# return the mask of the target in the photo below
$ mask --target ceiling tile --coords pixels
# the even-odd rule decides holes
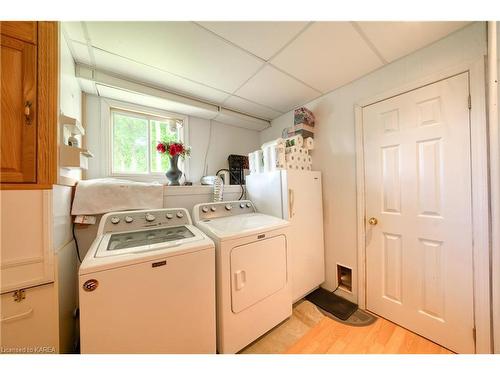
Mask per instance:
[[[306,26],[308,22],[199,22],[197,23],[217,34],[223,38],[241,47],[262,59],[267,60],[280,50],[284,46]]]
[[[239,96],[260,104],[285,112],[289,111],[296,106],[308,102],[322,93],[312,89],[307,86],[283,73],[271,66],[266,66],[241,87],[235,94]]]
[[[99,84],[95,84],[99,93],[99,96],[145,106],[148,107],[167,110],[181,114],[196,116],[196,117],[212,119],[217,113],[200,108],[165,99],[123,90]]]
[[[113,54],[93,48],[93,53],[95,58],[96,68],[108,71],[129,79],[142,83],[157,87],[172,90],[190,96],[218,104],[223,102],[229,95],[223,92],[180,77],[153,67],[147,66]]]
[[[392,61],[408,54],[434,42],[459,29],[467,25],[470,22],[357,22],[363,32],[381,54],[387,61]]]
[[[262,65],[262,61],[236,47],[229,44],[206,30],[191,22],[86,22],[92,45],[101,49],[148,65],[153,66],[227,92],[233,92],[251,75]]]
[[[383,65],[380,59],[367,44],[361,36],[349,22],[316,22],[274,58],[270,60],[272,64],[305,82],[311,86],[323,92],[327,92],[354,80]]]
[[[235,96],[230,96],[224,103],[224,107],[235,110],[262,118],[267,119],[273,119],[280,116],[283,113],[267,107],[254,103],[242,98]]]
[[[82,25],[82,22],[61,22],[62,26],[69,39],[77,41],[81,43],[87,43],[84,32]]]
[[[77,62],[82,63],[88,65],[92,65],[92,61],[90,57],[89,50],[87,44],[83,44],[76,41],[71,40],[69,43],[73,55],[73,59]]]

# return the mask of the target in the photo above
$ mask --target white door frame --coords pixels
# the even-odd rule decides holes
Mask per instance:
[[[469,72],[469,80],[471,100],[470,124],[472,201],[473,243],[474,307],[474,316],[476,343],[476,353],[492,353],[491,332],[490,290],[490,266],[489,215],[487,133],[485,84],[485,61],[483,57],[477,60],[468,62],[433,74],[425,78],[359,102],[355,106],[356,162],[357,194],[357,239],[358,281],[358,304],[361,309],[366,309],[366,268],[365,217],[365,191],[363,125],[362,108],[378,102],[465,72]]]

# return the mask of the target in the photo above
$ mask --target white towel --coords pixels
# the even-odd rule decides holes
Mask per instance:
[[[72,210],[72,215],[92,215],[116,211],[140,209],[157,209],[163,207],[163,185],[159,183],[145,183],[109,178],[100,179],[82,180],[77,185]]]

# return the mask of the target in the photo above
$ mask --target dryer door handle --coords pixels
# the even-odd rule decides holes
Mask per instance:
[[[242,289],[245,285],[246,281],[246,272],[243,270],[239,270],[234,273],[235,279],[235,287],[236,291],[238,291]]]

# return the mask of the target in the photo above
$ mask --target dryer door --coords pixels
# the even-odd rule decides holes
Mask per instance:
[[[238,313],[274,294],[280,290],[286,287],[287,279],[287,252],[285,235],[275,237],[239,246],[232,249],[231,254],[231,273],[232,309],[233,313]]]

